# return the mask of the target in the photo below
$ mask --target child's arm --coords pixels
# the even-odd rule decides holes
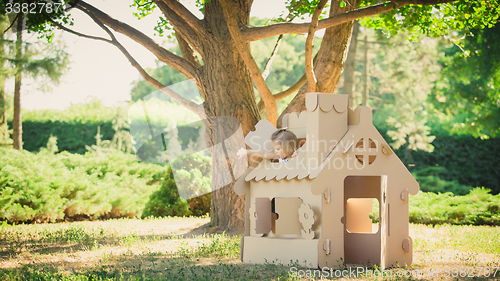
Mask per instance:
[[[274,159],[278,158],[277,154],[273,152],[268,152],[256,150],[247,150],[243,148],[242,148],[236,153],[239,158],[246,156],[250,157],[251,161],[255,161],[257,158]]]

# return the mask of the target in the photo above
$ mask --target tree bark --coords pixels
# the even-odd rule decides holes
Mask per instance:
[[[228,4],[227,0],[219,0],[223,11],[225,15],[226,24],[232,38],[232,41],[237,49],[245,64],[258,91],[260,97],[263,101],[266,107],[266,118],[271,124],[276,125],[277,113],[277,108],[276,103],[264,79],[260,70],[252,56],[249,49],[249,45],[244,42],[238,27],[238,23],[234,13],[233,12],[233,6]]]
[[[202,42],[202,59],[204,64],[199,70],[199,89],[204,101],[204,107],[207,116],[214,116],[218,117],[225,116],[236,118],[241,124],[244,135],[253,130],[255,125],[260,119],[256,104],[251,76],[236,46],[231,38],[221,5],[218,1],[210,1],[205,4],[205,21],[208,33],[212,35],[208,40]],[[211,205],[211,218],[212,224],[222,230],[242,232],[244,224],[244,198],[235,194],[232,183],[213,191]],[[210,120],[209,134],[214,145],[221,143],[225,137],[231,135],[234,130],[233,124]],[[229,160],[226,156],[218,155],[212,155],[213,166],[212,187],[220,186],[223,179],[219,172],[228,166]],[[249,4],[245,1],[236,1],[232,3],[233,11],[240,24],[247,25],[249,20]]]
[[[22,55],[22,14],[19,14],[17,21],[18,21],[17,26],[16,54],[16,66],[15,77],[14,100],[14,107],[13,130],[13,145],[14,149],[22,150],[22,126],[21,103],[21,91],[22,69],[22,61],[21,63]]]
[[[353,29],[352,33],[351,40],[349,47],[349,52],[346,61],[344,72],[344,80],[343,93],[349,95],[349,106],[354,109],[357,105],[355,94],[355,85],[354,81],[355,77],[355,64],[357,44],[357,38],[359,31],[359,21],[355,21],[353,25]]]

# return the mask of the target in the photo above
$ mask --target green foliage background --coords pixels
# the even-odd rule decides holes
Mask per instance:
[[[447,136],[437,135],[432,144],[435,148],[432,153],[421,151],[411,152],[411,159],[405,164],[413,164],[413,167],[409,167],[412,172],[420,170],[428,170],[428,167],[441,167],[441,170],[435,170],[429,173],[446,181],[456,181],[461,184],[473,187],[485,187],[491,189],[493,194],[500,194],[500,171],[495,163],[500,155],[500,138],[495,138],[484,140],[465,135],[458,135]],[[395,152],[401,157],[404,157],[405,152],[401,149]],[[453,190],[446,189],[444,190],[436,190],[441,192]]]
[[[463,196],[457,196],[450,192],[443,193],[425,192],[420,192],[416,195],[411,197],[409,208],[409,222],[414,223],[437,225],[441,224],[464,225],[485,225],[500,226],[500,194],[496,195],[491,195],[490,190],[482,188],[473,188],[470,192]],[[379,222],[379,213],[378,204],[373,204],[370,217],[374,223]]]
[[[107,107],[103,106],[99,100],[94,100],[84,104],[75,104],[66,110],[41,110],[23,111],[23,148],[29,151],[36,152],[41,148],[45,147],[51,135],[57,137],[59,150],[73,153],[84,154],[86,151],[85,146],[95,144],[96,140],[97,129],[100,125],[100,131],[103,140],[111,140],[115,132],[112,128],[112,120],[118,116],[119,109]],[[10,116],[9,127],[12,127],[12,116]]]
[[[421,192],[411,198],[410,211],[410,222],[416,223],[431,224],[433,225],[438,224],[477,225],[493,225],[500,226],[500,195],[491,196],[488,189],[475,188],[464,196],[455,196],[449,192],[442,194],[438,194],[430,192]]]
[[[181,200],[176,193],[177,189],[169,166],[141,163],[137,161],[135,155],[114,151],[100,158],[90,153],[82,155],[65,152],[54,155],[47,151],[36,153],[0,148],[0,220],[6,220],[10,222],[54,222],[64,220],[97,219],[150,216],[171,216],[204,215],[209,211],[210,194],[187,200]],[[150,206],[154,206],[163,187],[168,187],[168,213],[152,212]],[[205,182],[204,186],[209,188],[210,177],[203,177],[189,170],[193,174],[189,180],[196,182]],[[197,158],[198,168],[208,169],[210,161],[206,158]]]
[[[446,102],[440,102],[436,99],[433,100],[435,107],[449,115],[446,123],[439,120],[433,121],[445,125],[449,131],[458,134],[471,134],[477,137],[485,138],[497,136],[500,131],[500,44],[500,23],[482,30],[471,30],[459,45],[443,47],[444,56],[440,57],[439,62],[443,66],[442,78],[436,85],[432,95],[440,98]]]
[[[155,190],[156,186],[152,185],[154,174],[159,173],[163,167],[157,165],[138,163],[133,155],[129,155],[118,152],[111,154],[106,157],[96,157],[91,154],[81,155],[64,152],[54,155],[47,152],[34,153],[1,148],[0,153],[1,157],[0,170],[0,190],[1,194],[0,209],[0,217],[12,222],[27,221],[43,221],[52,222],[64,219],[92,218],[133,217],[140,216],[150,194]]]
[[[146,205],[142,215],[143,218],[147,217],[184,216],[191,215],[200,216],[209,213],[211,196],[210,175],[211,158],[195,154],[191,154],[179,158],[171,165],[175,168],[176,178],[170,165],[167,170],[155,175],[153,179],[161,181],[159,189],[152,193],[149,201]],[[177,185],[181,186],[184,189],[193,188],[198,189],[198,193],[203,195],[190,199],[188,205],[185,200],[179,200],[179,193]]]

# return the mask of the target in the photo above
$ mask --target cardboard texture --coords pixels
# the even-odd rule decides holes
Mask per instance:
[[[245,137],[245,143],[254,150],[258,150],[270,152],[274,151],[271,141],[271,135],[278,129],[267,120],[261,120],[255,126],[256,130],[247,134]]]
[[[271,201],[267,198],[255,198],[255,210],[253,214],[255,221],[255,234],[263,234],[268,233],[271,229],[272,222],[271,221]]]
[[[371,199],[365,199],[351,198],[346,201],[345,221],[346,229],[347,233],[372,233],[372,220],[368,217],[372,210],[372,204]]]
[[[275,223],[275,235],[297,234],[301,234],[302,225],[299,219],[299,209],[303,202],[300,198],[286,198],[274,198],[275,202],[275,210],[277,214],[278,218]]]
[[[412,241],[409,235],[408,208],[410,196],[419,192],[419,185],[373,125],[371,108],[361,106],[353,110],[348,107],[348,97],[344,95],[320,93],[307,93],[306,98],[306,112],[286,114],[283,118],[283,126],[294,132],[298,138],[305,138],[305,144],[297,151],[298,155],[285,163],[273,163],[267,159],[256,161],[243,174],[235,184],[235,193],[245,196],[246,209],[245,224],[245,233],[242,239],[242,261],[249,263],[262,263],[274,261],[289,265],[295,261],[312,268],[341,266],[344,262],[358,264],[374,263],[384,267],[412,265]],[[261,149],[276,129],[264,120],[258,123],[255,131],[248,134],[245,140],[252,149]],[[373,199],[379,201],[379,228],[373,230],[369,216]]]

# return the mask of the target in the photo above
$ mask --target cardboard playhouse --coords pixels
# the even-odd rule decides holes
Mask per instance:
[[[354,111],[348,108],[348,95],[320,93],[307,93],[306,98],[306,112],[285,114],[282,124],[296,134],[304,143],[298,150],[298,155],[284,163],[274,163],[267,159],[259,159],[251,164],[234,186],[236,194],[245,195],[245,231],[242,239],[241,256],[243,263],[264,263],[299,264],[310,268],[337,267],[347,264],[377,264],[383,268],[410,265],[412,261],[412,240],[409,236],[409,195],[415,195],[419,190],[419,185],[373,125],[371,108],[359,106]],[[256,125],[256,129],[245,137],[245,143],[253,149],[272,151],[270,136],[277,129],[267,121],[263,120]],[[372,211],[372,202],[379,202],[379,226],[373,229],[369,215]]]

